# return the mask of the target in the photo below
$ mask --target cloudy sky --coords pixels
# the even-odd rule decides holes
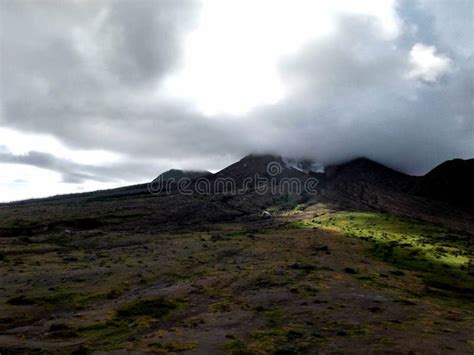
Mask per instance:
[[[5,201],[106,188],[147,181],[168,168],[217,170],[251,152],[270,152],[292,157],[312,158],[325,165],[359,156],[366,156],[408,173],[423,174],[445,159],[474,157],[474,2],[470,0],[361,0],[355,1],[277,0],[197,1],[175,0],[28,0],[0,0],[0,201]]]

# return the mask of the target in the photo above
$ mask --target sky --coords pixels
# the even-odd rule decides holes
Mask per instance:
[[[281,0],[93,0],[0,0],[0,202],[109,188],[148,181],[169,168],[216,171],[250,153],[272,153],[287,157],[312,159],[322,165],[333,164],[364,156],[406,173],[421,175],[449,158],[474,158],[474,2],[470,0],[369,0],[347,1]]]

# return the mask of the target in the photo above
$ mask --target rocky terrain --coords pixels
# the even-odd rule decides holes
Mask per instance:
[[[147,184],[108,190],[0,205],[0,354],[25,353],[84,354],[96,351],[134,351],[138,353],[262,354],[353,353],[473,353],[474,346],[474,215],[468,176],[472,171],[473,160],[447,162],[423,177],[408,176],[367,159],[360,159],[327,168],[325,173],[296,169],[279,157],[252,155],[215,174],[171,172],[164,179],[189,177],[194,194],[182,194],[174,180],[168,192],[150,193]],[[247,186],[237,194],[216,187],[208,194],[197,193],[199,179],[231,178],[242,188],[246,177],[256,175],[274,179],[279,186],[288,177],[304,182],[311,178],[318,179],[317,192],[259,192],[255,186]],[[276,174],[268,169],[268,164],[277,162],[281,169]],[[439,180],[449,190],[439,193]]]

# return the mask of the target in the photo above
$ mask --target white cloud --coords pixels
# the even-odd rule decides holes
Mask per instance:
[[[2,173],[0,176],[0,203],[24,199],[46,197],[61,194],[88,191],[118,187],[120,183],[89,181],[76,184],[71,184],[62,182],[61,174],[52,171],[31,166],[12,164],[7,164],[1,163],[0,168]]]
[[[185,49],[184,68],[179,74],[170,77],[164,88],[173,95],[190,98],[204,114],[208,116],[222,114],[242,115],[258,106],[274,104],[285,97],[287,88],[279,75],[278,66],[282,56],[292,54],[310,41],[329,37],[336,31],[339,16],[363,16],[377,24],[379,28],[378,34],[385,39],[392,39],[399,34],[400,24],[393,0],[361,0],[350,2],[339,0],[328,2],[309,0],[261,0],[257,1],[243,0],[206,0],[203,5],[199,27],[188,36]]]
[[[0,181],[0,190],[18,198],[38,195],[40,188],[20,181],[30,168],[55,173],[44,177],[48,194],[92,188],[90,184],[109,182],[124,185],[147,181],[169,167],[216,170],[252,151],[310,157],[328,163],[356,156],[367,156],[407,172],[425,172],[441,161],[455,157],[468,158],[474,155],[472,86],[473,82],[472,0],[447,1],[345,0],[322,1],[306,0],[211,0],[202,4],[192,1],[108,0],[62,2],[0,1],[0,43],[2,55],[0,69],[1,110],[0,115],[0,169],[6,178]],[[176,91],[167,92],[171,80]],[[438,85],[420,85],[419,80],[430,83]]]
[[[78,164],[84,164],[96,166],[101,166],[119,162],[122,158],[120,154],[103,150],[94,150],[72,149],[65,146],[55,137],[50,135],[26,133],[7,128],[0,127],[0,147],[15,155],[23,155],[33,151],[38,152],[47,153],[59,158],[65,159]]]
[[[408,77],[432,83],[436,82],[440,76],[441,76],[449,70],[451,66],[451,59],[442,54],[436,53],[436,46],[429,46],[421,43],[417,43],[412,48],[410,52],[410,61],[412,68],[408,75]]]

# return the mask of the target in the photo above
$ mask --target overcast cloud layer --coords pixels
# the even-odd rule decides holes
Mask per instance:
[[[165,169],[186,168],[217,170],[250,152],[269,152],[297,158],[312,158],[325,165],[364,155],[410,174],[423,174],[446,159],[474,157],[474,3],[470,0],[426,0],[375,1],[348,9],[344,2],[322,8],[311,7],[312,1],[291,2],[291,11],[275,9],[284,4],[272,1],[259,3],[257,11],[234,11],[229,15],[221,8],[206,27],[212,9],[220,9],[217,4],[180,0],[44,1],[1,0],[0,5],[1,69],[0,162],[0,201],[117,186],[149,180]],[[216,39],[216,26],[232,26],[230,34]],[[243,6],[252,9],[252,2],[241,1],[227,6]],[[207,47],[198,40],[210,37]],[[222,13],[222,25],[214,18]],[[185,90],[175,91],[176,82]]]

